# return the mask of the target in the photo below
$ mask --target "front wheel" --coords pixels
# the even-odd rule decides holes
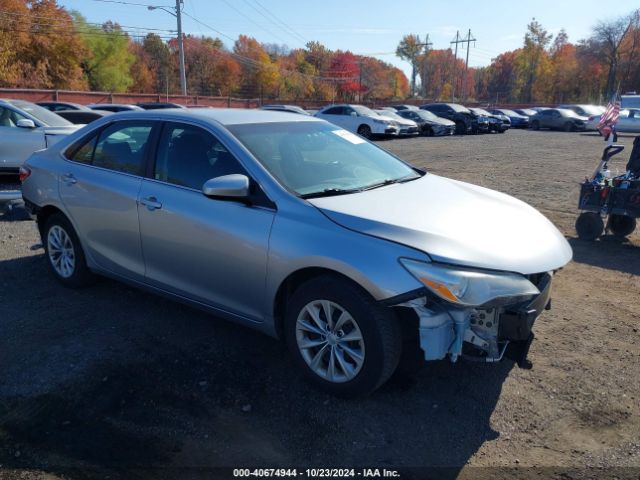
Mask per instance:
[[[567,132],[571,132],[574,130],[574,126],[572,122],[566,122],[564,125],[564,131]]]
[[[608,222],[607,227],[613,234],[615,236],[619,238],[623,238],[631,234],[635,230],[636,226],[636,220],[635,218],[623,215],[610,215]]]
[[[402,346],[401,332],[394,313],[391,309],[379,306],[368,294],[350,281],[336,276],[327,275],[310,280],[297,289],[287,305],[285,320],[285,337],[296,364],[315,385],[332,394],[345,397],[354,397],[368,394],[383,384],[394,372],[399,362]]]
[[[94,278],[87,266],[85,256],[79,240],[69,220],[63,215],[58,213],[50,216],[46,221],[43,232],[44,247],[49,266],[56,279],[66,286],[74,288],[79,288],[90,284]]]
[[[577,218],[575,226],[578,237],[582,240],[593,241],[602,235],[604,228],[604,223],[600,215],[594,212],[584,212]]]
[[[362,125],[358,127],[357,132],[359,135],[369,140],[372,136],[372,132],[371,128],[367,125]]]
[[[539,130],[540,128],[540,124],[538,120],[532,122],[531,127],[534,130]]]
[[[456,134],[461,135],[467,133],[467,127],[465,123],[461,121],[457,121],[455,122],[456,128]]]

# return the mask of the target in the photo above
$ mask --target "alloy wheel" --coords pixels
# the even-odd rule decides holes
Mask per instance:
[[[71,239],[67,232],[59,225],[54,225],[49,230],[47,236],[47,248],[49,259],[53,268],[57,274],[66,279],[71,277],[75,270],[76,257],[74,247]]]
[[[325,380],[335,383],[342,383],[347,382],[355,378],[362,368],[365,358],[365,346],[363,336],[357,323],[348,311],[336,303],[326,300],[314,300],[306,305],[298,314],[296,325],[296,342],[301,355],[308,366],[314,373]]]

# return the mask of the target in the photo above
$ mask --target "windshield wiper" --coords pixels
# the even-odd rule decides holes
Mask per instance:
[[[301,198],[306,199],[324,197],[342,195],[354,193],[361,191],[361,189],[345,189],[333,188],[329,188],[322,191],[314,192],[309,193],[300,195]]]
[[[360,191],[372,190],[380,187],[398,183],[403,183],[421,178],[418,174],[417,176],[413,176],[403,177],[396,179],[385,179],[384,181],[363,187]]]

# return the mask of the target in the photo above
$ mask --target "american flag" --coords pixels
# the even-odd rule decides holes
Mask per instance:
[[[616,95],[609,103],[605,111],[601,116],[596,128],[599,129],[608,126],[610,127],[616,124],[618,120],[621,106],[619,100]]]

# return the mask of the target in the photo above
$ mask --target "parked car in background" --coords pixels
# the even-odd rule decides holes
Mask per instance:
[[[632,108],[630,109],[624,109],[620,111],[618,121],[616,125],[616,131],[619,133],[640,133],[640,109]],[[586,130],[598,131],[596,127],[600,120],[600,115],[595,116],[591,116],[586,123]]]
[[[559,105],[555,108],[561,109],[565,109],[572,110],[580,116],[584,117],[588,117],[596,115],[602,115],[606,109],[604,106],[590,105],[567,104]]]
[[[318,111],[315,116],[341,127],[351,132],[356,133],[365,138],[370,138],[376,135],[385,136],[383,135],[397,136],[399,132],[399,128],[395,121],[389,118],[380,117],[376,112],[362,105],[343,104],[341,105],[330,105]]]
[[[488,116],[478,113],[469,108],[470,111],[473,117],[472,130],[472,134],[486,133],[490,133],[490,122]]]
[[[176,108],[185,109],[186,107],[182,105],[174,103],[168,102],[143,102],[135,104],[145,110],[168,109]]]
[[[405,104],[401,104],[397,105],[394,105],[391,107],[398,111],[407,110],[419,110],[419,108],[417,106]]]
[[[536,110],[528,108],[524,108],[522,109],[514,109],[515,112],[519,114],[530,118],[532,116],[538,113]]]
[[[401,136],[414,136],[420,134],[420,130],[416,122],[398,115],[396,111],[382,109],[373,110],[384,118],[389,118],[393,120],[398,126],[399,130],[398,134]]]
[[[507,116],[509,119],[511,124],[511,128],[529,128],[529,117],[518,113],[512,110],[499,108],[497,109],[489,109],[489,112],[493,114],[501,114]]]
[[[109,111],[115,113],[125,111],[140,111],[144,109],[136,105],[130,104],[122,104],[105,103],[101,104],[90,104],[86,106],[93,110]]]
[[[306,110],[298,106],[292,105],[265,105],[260,108],[266,110],[284,111],[285,112],[294,113],[304,115],[311,115]]]
[[[488,122],[488,131],[491,132],[503,133],[510,128],[510,122],[506,116],[498,116],[491,113],[484,109],[475,107],[471,108],[470,106],[469,110],[475,115],[487,118]],[[506,122],[504,119],[506,117]]]
[[[435,114],[436,116],[448,119],[454,122],[456,126],[456,134],[466,134],[472,132],[474,121],[474,116],[467,108],[461,105],[453,103],[432,103],[420,106],[420,109],[429,111]]]
[[[56,146],[32,155],[25,165],[23,196],[28,210],[35,215],[45,252],[42,258],[58,282],[73,289],[89,285],[95,273],[133,284],[285,340],[296,366],[318,387],[336,395],[355,396],[371,393],[391,377],[399,364],[404,344],[419,344],[426,361],[470,359],[490,365],[508,357],[526,368],[534,321],[550,306],[553,273],[567,264],[573,255],[567,240],[548,219],[529,205],[505,194],[419,170],[355,134],[313,117],[253,109],[206,109],[118,114],[98,122]],[[269,368],[251,374],[267,377]]]
[[[536,112],[537,113],[544,110],[548,110],[552,108],[550,107],[531,107],[527,110],[532,110]]]
[[[46,101],[44,102],[37,102],[36,104],[49,110],[54,112],[63,118],[74,124],[82,125],[90,123],[112,112],[101,110],[95,110],[83,105],[75,103],[65,102]]]
[[[427,136],[436,136],[453,135],[455,132],[456,126],[453,121],[443,118],[437,116],[430,111],[417,109],[407,109],[398,111],[398,115],[402,117],[413,121],[417,123],[421,134]]]
[[[40,106],[27,101],[7,99],[0,101],[0,178],[9,178],[17,180],[20,168],[25,161],[34,151],[46,148],[56,143],[60,138],[76,131],[80,127],[73,124],[56,114]],[[18,183],[14,188],[0,190],[0,201],[18,200],[21,196]]]
[[[572,110],[555,108],[556,109],[548,109],[538,112],[535,116],[531,117],[531,128],[537,130],[544,128],[559,130],[563,130],[568,132],[573,131],[584,131],[586,128],[586,124],[589,118],[580,116]]]

